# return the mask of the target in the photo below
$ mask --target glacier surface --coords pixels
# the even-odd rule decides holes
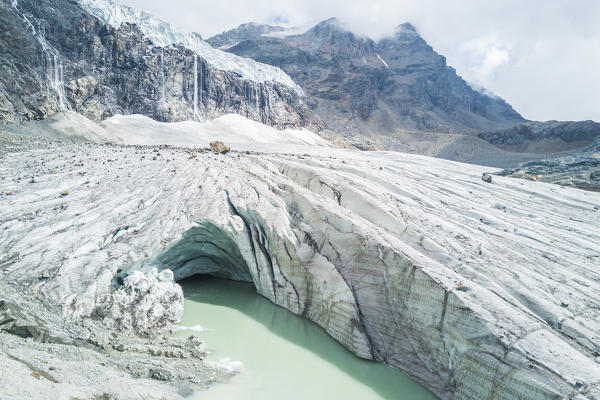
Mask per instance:
[[[177,297],[176,288],[163,281],[168,290],[152,290],[148,298],[131,300],[127,292],[132,281],[144,282],[143,274],[154,278],[156,270],[172,271],[175,280],[201,273],[253,282],[258,292],[272,301],[321,325],[328,333],[357,354],[402,369],[444,399],[518,398],[537,399],[600,399],[600,230],[600,193],[497,176],[491,184],[481,181],[481,173],[489,168],[394,152],[358,152],[311,144],[270,143],[270,152],[254,152],[255,141],[269,139],[268,133],[258,129],[239,134],[236,146],[224,156],[195,147],[133,146],[74,143],[2,133],[0,152],[0,273],[5,279],[28,287],[61,306],[68,317],[77,318],[92,315],[110,325],[119,320],[120,303],[134,317],[141,314],[130,308],[138,304],[146,311],[154,301],[160,313],[130,322],[138,331],[153,330],[153,324],[175,320],[179,308],[163,306]],[[132,129],[132,143],[139,143],[140,131],[164,131],[163,141],[168,144],[170,128],[135,117],[114,132],[126,143],[126,129]],[[210,129],[197,134],[210,141]]]

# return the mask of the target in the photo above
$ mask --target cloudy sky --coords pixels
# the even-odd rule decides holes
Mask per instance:
[[[336,15],[356,33],[377,39],[390,34],[395,26],[403,22],[411,22],[438,53],[446,56],[450,65],[456,68],[459,74],[468,81],[484,87],[506,99],[526,118],[537,120],[559,119],[564,120],[600,119],[600,0],[586,0],[362,0],[230,0],[215,2],[196,0],[121,0],[123,3],[147,10],[184,30],[195,31],[207,37],[249,21],[264,23],[282,22],[301,27]]]

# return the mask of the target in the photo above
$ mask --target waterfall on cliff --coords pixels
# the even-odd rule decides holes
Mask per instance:
[[[201,120],[201,114],[199,111],[198,102],[199,98],[198,75],[198,57],[195,53],[194,56],[194,72],[193,70],[194,78],[194,95],[193,100],[194,118],[197,120]],[[202,69],[200,69],[200,74],[202,74]]]
[[[63,73],[63,66],[57,53],[53,54],[53,80],[52,85],[54,89],[58,96],[59,106],[62,112],[66,110],[65,102],[64,86]]]
[[[194,68],[193,72],[194,80],[194,90],[193,103],[194,115],[198,120],[198,109],[197,105],[198,97],[198,83],[197,72],[198,74],[197,67],[197,56],[198,55],[194,54]]]
[[[203,66],[201,65],[199,72],[200,76],[199,83],[199,102],[200,114],[201,116],[202,112],[203,106],[202,107],[203,101],[203,93],[202,89],[203,83]]]
[[[257,86],[255,92],[255,107],[257,114],[258,121],[260,121],[260,111],[259,98],[259,94],[260,86]]]
[[[165,51],[161,50],[160,57],[160,104],[165,106],[166,102],[166,98],[165,81],[164,60],[164,52]]]
[[[61,111],[67,110],[65,98],[63,74],[63,65],[61,59],[60,54],[46,39],[43,25],[40,22],[38,31],[25,14],[18,10],[18,4],[17,0],[12,0],[11,5],[20,14],[21,18],[31,33],[36,39],[42,48],[46,64],[46,75],[51,87],[57,95],[59,107]]]

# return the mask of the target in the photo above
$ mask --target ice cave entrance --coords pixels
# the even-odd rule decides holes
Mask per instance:
[[[183,336],[198,335],[206,341],[211,360],[228,359],[241,361],[243,365],[242,371],[228,384],[217,384],[207,391],[196,393],[195,399],[258,399],[265,400],[284,399],[288,400],[323,399],[424,399],[435,399],[434,395],[399,371],[375,362],[359,358],[333,339],[321,328],[312,322],[298,316],[258,295],[253,285],[249,283],[216,278],[208,275],[197,275],[180,282],[185,293],[185,307],[180,330],[175,334]]]
[[[181,239],[172,245],[158,256],[157,262],[164,267],[173,270],[176,281],[200,274],[208,274],[218,277],[240,281],[253,282],[247,265],[235,241],[219,227],[210,222],[203,221],[184,233]]]

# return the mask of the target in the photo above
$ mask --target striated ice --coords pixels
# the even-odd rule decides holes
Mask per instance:
[[[224,132],[238,142],[226,156],[192,148],[71,144],[0,133],[0,177],[0,263],[6,279],[28,286],[62,306],[66,314],[77,318],[92,314],[110,324],[143,330],[176,322],[183,299],[176,283],[158,280],[159,270],[171,270],[176,281],[199,273],[253,282],[260,295],[315,322],[356,354],[403,369],[443,399],[518,398],[537,399],[600,398],[600,367],[595,358],[600,351],[600,230],[600,193],[498,176],[490,183],[481,181],[481,172],[495,172],[489,168],[394,152],[360,152],[336,149],[318,144],[281,142],[269,129],[232,119],[239,132]],[[121,140],[160,142],[178,141],[200,123],[160,124],[141,118],[112,120],[115,133]],[[196,132],[195,143],[210,141],[212,129]],[[252,152],[260,139],[270,152]],[[21,178],[36,175],[36,183],[27,183]],[[114,131],[105,124],[103,136]]]

